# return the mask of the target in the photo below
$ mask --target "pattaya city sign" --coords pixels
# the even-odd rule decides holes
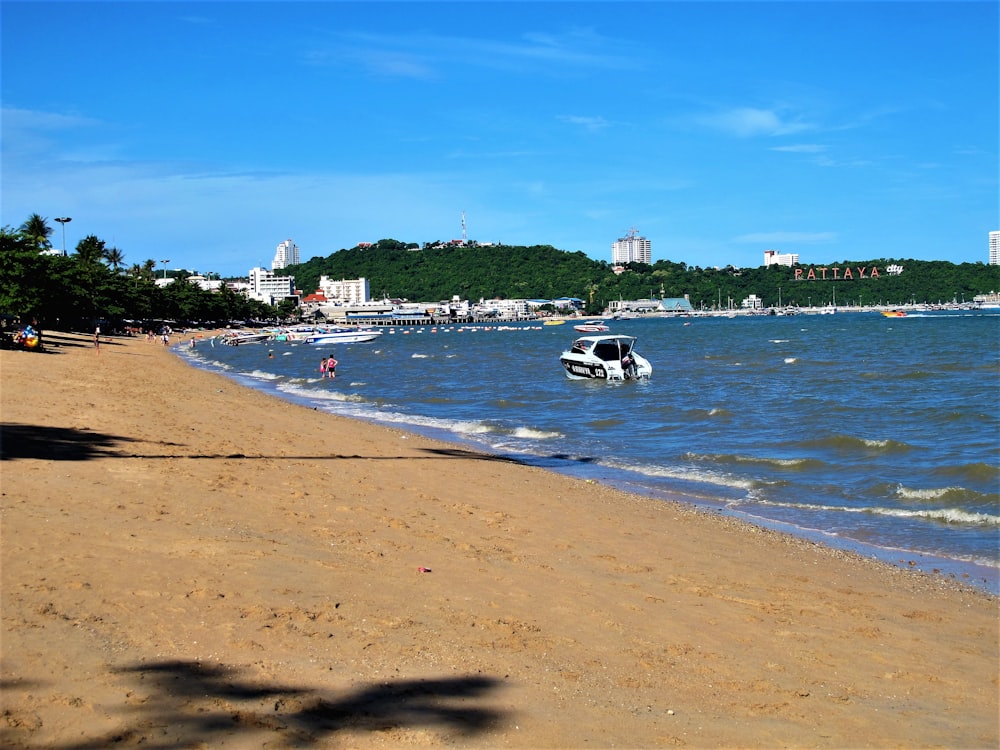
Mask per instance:
[[[794,272],[794,280],[835,280],[874,279],[882,278],[877,266],[869,267],[858,267],[854,268],[848,267],[822,267],[818,268],[810,267],[808,269],[796,268]]]

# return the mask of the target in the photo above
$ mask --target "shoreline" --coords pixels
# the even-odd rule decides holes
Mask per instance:
[[[332,411],[322,404],[318,407],[329,414],[395,429],[403,429],[433,440],[438,440],[468,449],[505,457],[521,463],[585,481],[595,481],[624,492],[649,499],[680,503],[699,511],[723,515],[732,519],[826,546],[841,552],[855,554],[864,559],[871,559],[907,572],[918,572],[967,585],[994,595],[1000,595],[1000,568],[974,560],[951,557],[924,551],[885,546],[853,539],[817,529],[755,515],[743,507],[730,508],[725,498],[688,494],[684,490],[658,489],[637,483],[628,471],[590,464],[580,465],[568,458],[560,462],[548,457],[540,458],[534,454],[496,451],[472,437],[465,437],[446,428],[384,419],[378,413],[364,414],[341,414],[334,403]],[[183,362],[199,370],[220,375],[232,381],[275,398],[307,408],[315,408],[309,397],[282,391],[271,380],[258,378],[248,374],[219,369],[204,361],[186,356],[179,342],[170,348]]]
[[[964,584],[906,570],[728,518],[456,447],[455,443],[301,407],[193,366],[158,343],[113,338],[96,354],[87,335],[48,334],[49,354],[1,351],[3,437],[2,586],[3,744],[8,747],[70,746],[81,741],[254,746],[307,741],[321,747],[577,747],[584,746],[995,747],[1000,739],[997,714],[998,598]]]

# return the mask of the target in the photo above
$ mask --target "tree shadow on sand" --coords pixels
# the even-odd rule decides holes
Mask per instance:
[[[270,459],[319,460],[335,459],[400,460],[402,456],[365,456],[357,454],[272,455],[184,453],[180,451],[169,454],[120,450],[121,445],[149,442],[127,437],[108,434],[82,429],[6,423],[0,425],[0,460],[32,459],[80,461],[103,458],[174,459],[178,458],[201,459]],[[458,448],[424,448],[425,458],[466,459],[521,463],[517,458],[471,451]],[[183,448],[183,444],[160,441],[154,445]]]
[[[405,680],[365,686],[341,696],[288,685],[263,685],[241,678],[240,669],[180,660],[130,665],[115,671],[136,681],[136,694],[148,696],[140,705],[127,707],[122,728],[112,733],[48,747],[57,750],[95,750],[106,747],[139,745],[154,750],[188,747],[209,747],[227,742],[243,746],[306,747],[326,743],[339,732],[379,732],[432,729],[459,741],[498,726],[504,715],[499,710],[469,704],[500,685],[497,679],[479,676],[454,677],[435,680]],[[0,731],[0,742],[6,747],[33,748],[30,744],[18,745],[12,732]]]
[[[79,429],[8,423],[0,426],[0,460],[25,459],[37,459],[78,461],[116,455],[115,447],[121,442],[133,442],[129,438]]]

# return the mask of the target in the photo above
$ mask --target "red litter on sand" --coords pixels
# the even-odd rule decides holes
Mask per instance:
[[[418,567],[417,570],[422,573],[428,573],[432,572],[430,568],[424,567]]]

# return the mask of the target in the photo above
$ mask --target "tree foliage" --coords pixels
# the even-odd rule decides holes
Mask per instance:
[[[13,316],[25,323],[35,321],[43,328],[90,330],[99,321],[107,321],[112,328],[127,321],[149,324],[160,321],[175,321],[179,323],[224,323],[235,320],[270,319],[277,315],[274,308],[236,293],[224,286],[220,292],[208,292],[188,282],[184,273],[177,273],[173,282],[162,288],[154,283],[152,260],[133,265],[123,274],[119,269],[124,265],[124,253],[116,248],[107,249],[106,242],[92,234],[79,242],[74,253],[68,256],[43,253],[48,245],[39,238],[47,236],[35,215],[17,230],[6,227],[0,230],[0,313]]]
[[[662,259],[651,265],[633,263],[617,274],[609,263],[594,260],[579,252],[565,252],[549,246],[461,246],[417,248],[415,244],[386,239],[365,247],[347,249],[285,269],[305,293],[317,289],[322,275],[334,280],[364,277],[369,280],[372,296],[425,301],[445,300],[455,295],[472,300],[499,298],[553,299],[566,296],[585,300],[589,312],[601,312],[611,301],[687,296],[695,310],[736,307],[753,293],[766,305],[897,305],[912,302],[930,303],[971,301],[974,295],[1000,290],[1000,266],[886,258],[829,264],[825,279],[821,268],[814,269],[815,279],[808,279],[808,267],[799,267],[801,278],[796,277],[796,268],[776,265],[753,268],[703,268]],[[893,276],[886,271],[890,265],[903,266],[903,274]]]
[[[373,296],[432,303],[455,296],[473,301],[501,298],[548,299],[575,297],[585,301],[588,313],[601,313],[611,301],[687,296],[695,310],[736,306],[753,293],[766,305],[865,305],[970,301],[976,295],[1000,290],[1000,266],[884,258],[865,261],[846,261],[807,273],[808,267],[704,268],[662,259],[651,265],[634,263],[621,270],[577,252],[562,251],[548,245],[521,246],[427,245],[384,239],[370,246],[350,248],[285,269],[305,293],[317,289],[322,274],[334,279],[368,278]],[[276,308],[246,298],[224,286],[219,292],[207,292],[186,281],[187,271],[170,271],[173,282],[163,287],[154,284],[154,260],[126,265],[124,252],[93,235],[83,238],[70,256],[48,254],[50,229],[45,219],[34,213],[19,229],[0,228],[0,312],[49,327],[92,327],[97,320],[221,322],[275,318]],[[903,266],[903,274],[889,275],[888,266]]]

